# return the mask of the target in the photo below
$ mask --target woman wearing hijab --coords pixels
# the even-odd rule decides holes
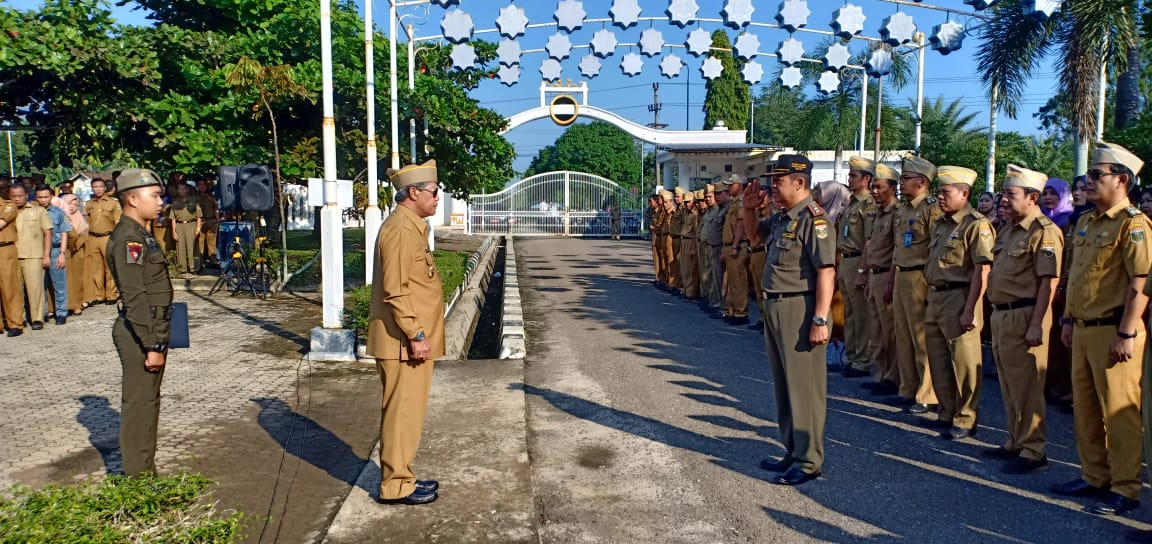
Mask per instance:
[[[1051,178],[1047,182],[1040,198],[1041,210],[1045,215],[1059,226],[1062,230],[1066,228],[1073,211],[1071,190],[1065,180],[1058,178]]]
[[[73,315],[82,315],[84,297],[84,287],[87,277],[84,270],[84,246],[88,237],[89,225],[81,209],[78,197],[74,194],[64,194],[59,197],[64,211],[72,226],[72,231],[68,237],[66,252],[66,281],[68,296],[68,310]]]
[[[836,181],[824,181],[816,185],[815,197],[819,204],[824,208],[830,224],[835,225],[838,217],[849,204],[851,195],[850,192],[846,186]]]

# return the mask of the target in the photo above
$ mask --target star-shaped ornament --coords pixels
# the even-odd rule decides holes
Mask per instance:
[[[851,4],[845,4],[834,12],[834,18],[831,25],[836,36],[846,39],[850,38],[858,34],[862,33],[864,22],[866,18],[861,7]]]
[[[445,39],[454,44],[463,43],[469,41],[473,34],[474,29],[473,22],[469,14],[459,9],[455,9],[447,12],[444,16],[441,22],[441,29]]]
[[[639,42],[641,52],[645,55],[651,57],[660,54],[665,43],[661,32],[653,28],[650,28],[643,31]]]
[[[459,5],[459,0],[431,0],[432,4],[439,6],[443,8],[447,8],[454,5]]]
[[[508,66],[504,65],[499,68],[498,75],[501,83],[510,87],[518,83],[521,71],[519,66]]]
[[[932,35],[929,40],[933,49],[944,55],[951,53],[960,49],[965,35],[963,25],[953,21],[948,21],[934,27]]]
[[[626,75],[630,76],[635,76],[641,73],[643,68],[643,61],[641,55],[634,53],[627,53],[623,58],[620,65],[622,72]]]
[[[559,28],[569,33],[573,32],[583,26],[586,14],[581,1],[577,0],[561,0],[558,6],[554,16]]]
[[[506,39],[501,41],[498,47],[497,52],[500,64],[507,66],[513,66],[519,64],[522,52],[519,42],[510,39]]]
[[[1064,0],[1025,0],[1023,13],[1043,21],[1053,16],[1062,6]]]
[[[781,42],[778,50],[778,54],[780,62],[786,65],[790,65],[801,62],[804,54],[804,48],[802,42],[791,37]]]
[[[641,12],[641,8],[639,7],[638,0],[615,0],[610,10],[610,14],[614,24],[624,29],[630,28],[638,23]]]
[[[974,9],[978,11],[982,11],[987,9],[998,3],[998,0],[963,0],[963,4],[971,5]]]
[[[605,58],[613,54],[618,42],[613,32],[607,29],[601,29],[595,33],[590,43],[590,47],[593,53],[598,57]]]
[[[602,67],[600,59],[595,54],[589,54],[582,57],[579,67],[581,74],[588,78],[593,78],[598,75]]]
[[[761,44],[757,36],[749,32],[743,32],[738,37],[734,45],[736,56],[742,60],[748,60],[758,55]]]
[[[743,79],[748,83],[754,85],[759,83],[763,77],[764,71],[760,64],[756,61],[750,61],[745,64],[742,70]]]
[[[541,63],[540,72],[543,79],[550,81],[559,79],[562,72],[562,66],[560,62],[552,58],[548,58]]]
[[[476,61],[477,56],[475,50],[471,44],[458,44],[453,46],[450,56],[453,63],[453,67],[458,70],[464,70],[472,68]]]
[[[735,29],[739,29],[748,25],[752,20],[752,15],[755,9],[751,0],[727,0],[724,7],[721,12],[725,25]]]
[[[572,47],[569,37],[565,34],[553,34],[548,40],[545,48],[551,58],[558,60],[565,60],[570,54]]]
[[[789,88],[795,88],[801,84],[803,76],[800,68],[793,66],[783,68],[780,75],[780,80],[782,85]]]
[[[670,54],[663,58],[659,66],[661,71],[664,76],[671,79],[672,78],[678,77],[684,65],[683,60],[678,55]]]
[[[723,65],[719,58],[713,57],[708,57],[703,63],[701,67],[701,72],[704,77],[710,80],[716,79],[720,77],[723,71]]]
[[[840,79],[837,72],[831,71],[827,71],[822,73],[817,83],[818,90],[826,95],[837,91],[840,83]]]
[[[706,54],[710,52],[712,41],[710,34],[702,28],[697,28],[690,32],[685,45],[690,54],[698,57]]]
[[[500,14],[496,20],[496,24],[499,30],[500,35],[512,39],[525,34],[529,21],[525,14],[525,10],[513,4],[500,9]]]
[[[865,68],[869,76],[876,77],[881,77],[890,73],[893,61],[891,53],[886,48],[878,48],[872,52],[865,64]]]
[[[833,43],[828,49],[823,60],[826,68],[830,70],[838,70],[843,68],[848,65],[851,55],[848,47],[841,43]]]
[[[902,12],[897,12],[883,20],[882,25],[879,31],[879,35],[883,42],[893,46],[897,46],[911,42],[916,32],[917,28],[912,16]]]
[[[670,0],[670,4],[665,13],[669,18],[672,23],[682,28],[687,26],[695,21],[699,7],[694,0]]]
[[[780,6],[776,19],[781,28],[791,33],[806,26],[810,11],[805,0],[785,0]]]

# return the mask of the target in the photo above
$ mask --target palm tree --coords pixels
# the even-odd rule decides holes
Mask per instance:
[[[1062,92],[1068,97],[1075,134],[1079,147],[1077,172],[1083,172],[1082,161],[1088,142],[1095,138],[1099,97],[1099,77],[1103,63],[1112,63],[1117,70],[1124,70],[1129,50],[1136,48],[1138,3],[1134,0],[1103,1],[1097,0],[1066,0],[1061,9],[1046,20],[1029,15],[1024,8],[1033,4],[1035,0],[1003,0],[992,11],[993,17],[981,32],[984,39],[978,52],[982,80],[997,99],[1000,111],[1015,118],[1026,83],[1049,54],[1057,53],[1060,72],[1059,84]]]
[[[922,114],[922,145],[919,155],[936,164],[946,164],[978,168],[985,153],[987,139],[984,127],[975,126],[976,114],[967,111],[961,104],[961,99],[956,99],[946,103],[939,95],[935,100],[926,102]],[[910,125],[915,109],[915,102],[909,99],[910,109],[900,111],[909,116],[908,121]]]

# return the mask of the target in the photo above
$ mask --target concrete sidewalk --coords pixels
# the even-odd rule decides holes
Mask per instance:
[[[440,499],[427,506],[379,505],[366,490],[375,495],[379,485],[378,445],[330,526],[324,543],[388,542],[489,542],[512,543],[538,541],[531,475],[527,448],[526,411],[523,389],[524,369],[523,360],[507,360],[450,362],[437,364],[422,443],[416,461],[418,476],[423,479],[439,479],[441,486]]]

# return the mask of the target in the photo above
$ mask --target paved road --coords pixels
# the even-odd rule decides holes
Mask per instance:
[[[532,467],[543,542],[942,542],[1119,542],[1125,527],[1148,528],[1146,510],[1131,518],[1104,518],[1082,512],[1084,503],[1047,496],[1046,487],[1079,475],[1068,414],[1052,414],[1050,427],[1052,470],[1038,475],[1007,476],[977,453],[1003,439],[1002,408],[995,380],[985,384],[978,437],[952,444],[915,425],[917,419],[873,400],[852,380],[830,375],[825,478],[794,489],[770,484],[758,461],[781,453],[774,417],[775,412],[761,336],[750,331],[728,327],[650,285],[650,247],[643,241],[520,239],[517,245],[529,344],[525,375]]]

